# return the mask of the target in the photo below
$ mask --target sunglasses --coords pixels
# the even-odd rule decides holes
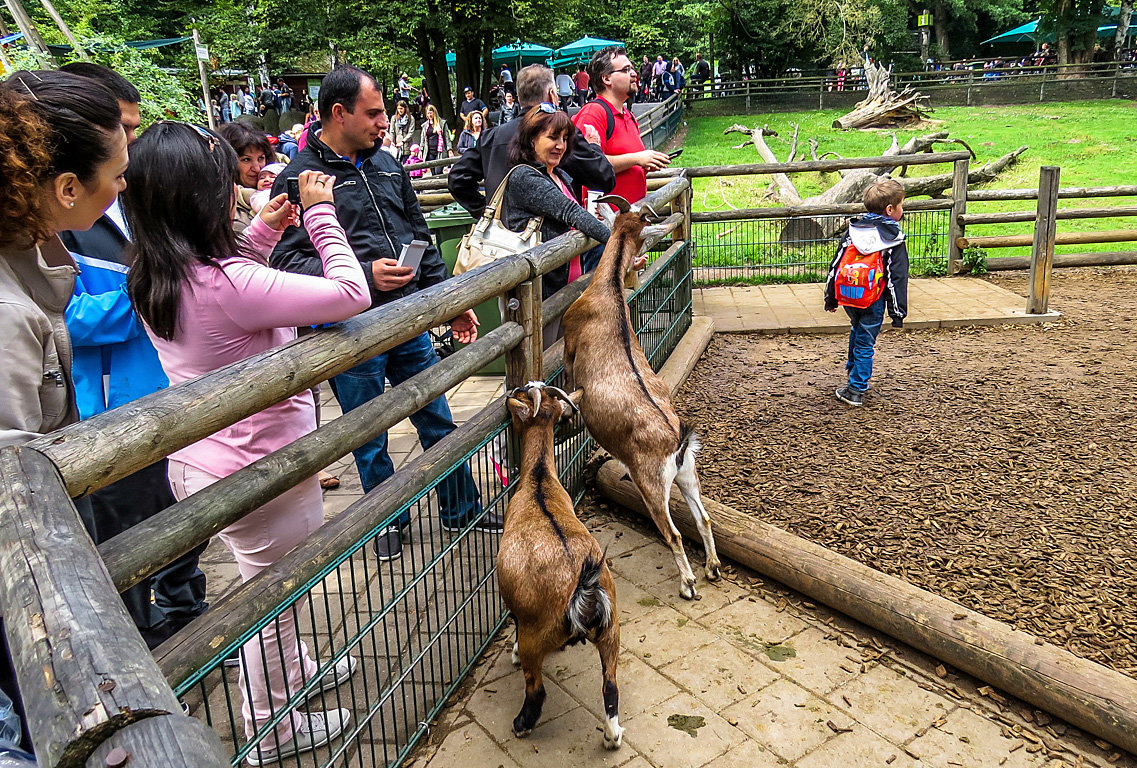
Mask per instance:
[[[612,70],[612,73],[621,72],[627,74],[633,74],[637,72],[637,70],[634,65],[629,65],[622,68]]]
[[[170,125],[182,125],[194,129],[202,139],[206,141],[211,152],[215,151],[217,144],[217,140],[214,134],[199,125],[178,121],[163,120],[159,123]]]

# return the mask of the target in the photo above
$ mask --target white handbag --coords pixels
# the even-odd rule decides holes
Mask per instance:
[[[508,182],[513,173],[519,166],[515,166],[505,177],[479,219],[461,241],[453,271],[454,276],[470,271],[505,256],[521,253],[541,243],[542,217],[532,218],[521,232],[515,232],[507,228],[501,221],[501,208]]]

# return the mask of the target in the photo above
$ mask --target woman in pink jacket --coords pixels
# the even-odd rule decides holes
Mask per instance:
[[[193,125],[164,122],[153,126],[133,145],[124,206],[133,238],[133,261],[128,283],[131,298],[155,346],[171,386],[296,339],[296,326],[338,322],[369,308],[371,300],[366,280],[335,215],[331,177],[311,170],[300,175],[303,221],[321,255],[324,276],[290,274],[267,267],[268,256],[287,226],[299,224],[300,209],[281,195],[269,202],[238,239],[231,226],[237,156],[228,143],[215,134]],[[172,489],[179,500],[315,430],[315,406],[308,389],[170,455],[169,470]],[[272,718],[318,669],[298,635],[293,611],[287,611],[242,649],[243,718],[247,738]],[[315,475],[222,531],[219,536],[232,552],[246,581],[312,534],[324,522],[321,492]],[[327,743],[341,733],[350,718],[346,708],[321,712],[290,712],[246,758],[252,766],[268,764]],[[346,655],[325,676],[317,690],[331,689],[350,678],[357,660]]]

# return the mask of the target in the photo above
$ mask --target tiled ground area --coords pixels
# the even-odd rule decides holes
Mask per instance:
[[[823,309],[823,287],[819,284],[719,287],[696,290],[693,297],[695,314],[713,317],[718,332],[802,333],[835,333],[848,331],[848,322],[843,312],[829,313]],[[907,328],[930,328],[960,325],[992,325],[1043,322],[1061,316],[1056,312],[1040,315],[1028,315],[1025,311],[1026,300],[1019,295],[981,279],[955,277],[947,278],[913,279],[909,283],[909,315],[905,322]]]
[[[499,641],[439,722],[430,746],[421,750],[415,768],[448,768],[456,765],[518,767],[625,766],[629,768],[768,768],[858,768],[872,766],[1005,766],[1016,768],[1105,765],[1136,766],[1137,762],[1107,745],[1103,749],[1083,734],[913,650],[738,566],[730,567],[722,583],[699,583],[701,601],[684,601],[677,594],[673,559],[653,531],[614,513],[589,524],[607,550],[616,581],[622,644],[619,675],[621,724],[626,728],[623,748],[609,753],[601,745],[602,706],[598,657],[591,646],[574,646],[548,658],[544,666],[548,696],[541,722],[527,739],[515,739],[510,727],[523,699],[524,680],[510,662],[511,630]]]

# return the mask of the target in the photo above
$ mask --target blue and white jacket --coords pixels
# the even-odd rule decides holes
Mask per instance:
[[[835,289],[837,270],[841,257],[850,242],[863,254],[881,251],[886,279],[886,288],[884,293],[885,307],[895,326],[900,328],[908,312],[907,295],[909,272],[909,256],[904,236],[897,221],[876,213],[868,213],[850,221],[848,232],[841,241],[830,266],[825,287],[825,310],[835,310],[838,305]]]
[[[65,317],[73,348],[72,372],[80,418],[85,419],[166,387],[168,382],[156,352],[132,308],[126,288],[127,268],[123,262],[125,248],[129,241],[117,202],[88,232],[63,232],[61,237],[72,254],[78,268],[74,291],[65,313]]]

